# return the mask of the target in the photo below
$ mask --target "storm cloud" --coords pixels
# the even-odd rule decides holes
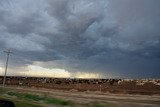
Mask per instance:
[[[45,68],[61,68],[73,73],[76,72],[80,72],[99,73],[103,76],[109,74],[113,77],[132,78],[160,78],[160,10],[160,0],[83,0],[18,0],[0,0],[0,50],[10,49],[15,52],[11,57],[10,67],[16,69],[21,68],[25,69],[30,64],[37,64]],[[5,60],[4,53],[0,53],[0,59],[1,65],[2,67]]]

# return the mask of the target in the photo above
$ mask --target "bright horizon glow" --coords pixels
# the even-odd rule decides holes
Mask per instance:
[[[29,65],[28,67],[28,71],[23,72],[19,72],[18,75],[28,76],[39,77],[50,77],[65,78],[99,78],[100,76],[99,74],[91,73],[83,73],[85,72],[81,73],[83,72],[69,73],[71,72],[64,70],[66,69],[54,68],[50,69],[48,68],[44,68],[40,66],[34,65]]]
[[[89,73],[81,72],[77,72],[74,77],[77,78],[99,78],[101,76],[99,74],[95,73]]]
[[[18,76],[33,77],[44,77],[59,78],[89,78],[87,79],[96,78],[102,78],[102,76],[105,76],[97,73],[85,72],[76,71],[78,72],[70,72],[64,69],[58,68],[46,68],[42,67],[39,65],[31,64],[33,65],[28,65],[27,69],[24,71],[20,71],[23,69],[19,69],[18,71],[14,69],[8,68],[7,72],[7,76]],[[0,75],[3,76],[4,74],[4,69],[5,71],[4,67],[0,66]],[[112,77],[108,75],[110,78]]]
[[[0,67],[0,75],[4,75],[4,68],[2,67]]]
[[[44,77],[55,77],[66,78],[70,77],[70,73],[67,71],[66,71],[63,69],[56,68],[52,69],[44,68],[39,66],[33,65],[29,65],[28,68],[29,70],[26,72],[19,72],[19,75],[29,76]]]

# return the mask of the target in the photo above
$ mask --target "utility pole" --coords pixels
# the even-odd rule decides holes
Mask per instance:
[[[7,71],[9,58],[10,54],[14,53],[9,50],[7,51],[5,51],[3,52],[7,54],[7,58],[6,63],[5,72],[3,82],[3,88],[5,86],[6,78]]]

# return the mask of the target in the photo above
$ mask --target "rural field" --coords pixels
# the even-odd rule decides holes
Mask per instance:
[[[159,107],[160,105],[160,91],[159,80],[126,80],[106,79],[102,80],[102,79],[79,79],[49,78],[36,78],[30,77],[26,78],[22,77],[7,77],[6,86],[0,88],[0,99],[3,99],[11,101],[15,103],[16,107]],[[42,80],[40,82],[36,82],[40,80]],[[92,89],[90,88],[93,87]]]
[[[7,87],[5,88],[1,88],[0,91],[0,98],[12,101],[15,103],[16,107],[159,107],[160,105],[160,96],[156,95],[151,95],[153,96],[147,95],[136,95],[122,94],[118,94],[91,92],[79,92],[72,90],[74,91],[67,91],[57,90],[45,89],[27,88]]]

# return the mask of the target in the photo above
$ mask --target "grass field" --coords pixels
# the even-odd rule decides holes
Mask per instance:
[[[33,93],[28,93],[18,92],[14,90],[14,91],[7,90],[2,88],[0,88],[0,94],[1,94],[0,98],[3,99],[9,100],[15,103],[16,107],[23,107],[21,106],[26,107],[43,107],[43,105],[53,105],[68,106],[73,106],[73,103],[71,101],[63,100],[52,97],[51,97],[44,95],[40,95]]]
[[[8,100],[14,102],[15,106],[18,107],[75,107],[79,106],[88,107],[110,107],[109,104],[101,102],[96,101],[92,101],[88,103],[84,104],[80,105],[82,104],[76,104],[72,101],[60,99],[59,98],[55,98],[45,94],[34,93],[30,92],[20,92],[16,90],[11,90],[3,88],[0,88],[0,99],[3,99]]]
[[[4,88],[0,87],[0,99],[3,99],[8,100],[14,102],[15,106],[18,107],[160,107],[160,96],[158,95],[151,95],[153,96],[147,95],[139,95],[117,94],[103,93],[87,92],[83,92],[65,91],[59,90],[43,89],[31,88],[23,87],[25,88],[19,87],[6,87]]]

